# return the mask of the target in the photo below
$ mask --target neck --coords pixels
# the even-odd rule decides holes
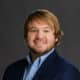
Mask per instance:
[[[37,53],[33,51],[30,52],[30,56],[33,63],[38,57],[39,57],[45,54],[46,53],[51,52],[49,53],[53,52],[54,48],[51,49],[51,50],[44,53]]]
[[[31,58],[33,63],[38,57],[39,57],[41,56],[36,53],[32,53],[31,51]]]

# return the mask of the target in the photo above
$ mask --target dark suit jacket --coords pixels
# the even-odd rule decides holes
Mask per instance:
[[[56,49],[52,54],[48,56],[48,58],[44,61],[42,65],[34,77],[33,80],[80,80],[80,72],[71,64],[70,64],[61,57],[57,55],[59,54],[56,53]],[[26,59],[22,59],[24,60],[17,61],[17,62],[10,65],[6,70],[3,77],[3,80],[22,80],[23,78],[25,67],[29,66],[28,65],[28,61],[27,63]]]

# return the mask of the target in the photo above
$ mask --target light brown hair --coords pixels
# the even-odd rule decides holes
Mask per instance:
[[[55,30],[55,35],[57,39],[58,37],[58,42],[57,40],[56,45],[60,43],[61,38],[64,34],[62,30],[60,28],[60,24],[58,19],[57,16],[56,16],[51,12],[49,10],[41,9],[36,9],[38,10],[34,11],[26,18],[24,26],[24,38],[28,37],[27,36],[28,28],[29,23],[33,21],[40,20],[46,21],[46,22],[50,23],[50,22],[55,26],[53,26]]]

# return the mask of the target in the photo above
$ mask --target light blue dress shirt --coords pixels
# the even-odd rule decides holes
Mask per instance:
[[[42,64],[46,59],[54,50],[54,48],[47,53],[39,57],[32,63],[30,58],[28,54],[27,59],[27,60],[29,64],[29,67],[25,69],[24,76],[23,75],[23,80],[32,80],[38,70]]]

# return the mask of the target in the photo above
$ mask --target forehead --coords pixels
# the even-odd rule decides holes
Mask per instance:
[[[52,21],[43,19],[36,19],[31,21],[30,21],[28,25],[28,28],[33,27],[37,27],[41,28],[45,27],[48,28],[52,28],[50,29],[54,28],[54,25]]]

